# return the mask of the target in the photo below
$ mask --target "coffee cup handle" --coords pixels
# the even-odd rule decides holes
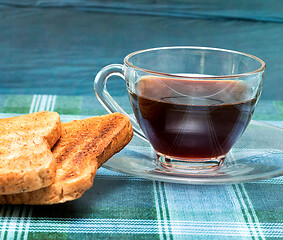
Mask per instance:
[[[125,79],[123,73],[123,65],[119,64],[112,64],[105,67],[98,72],[94,80],[94,90],[97,97],[100,102],[109,113],[119,112],[129,117],[130,121],[131,121],[134,132],[137,136],[148,142],[147,138],[144,135],[135,119],[133,118],[121,108],[118,104],[112,97],[107,90],[106,85],[107,81],[109,77],[115,75]]]

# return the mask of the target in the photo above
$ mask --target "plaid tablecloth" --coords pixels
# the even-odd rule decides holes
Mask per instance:
[[[94,180],[94,186],[83,195],[80,199],[62,204],[49,206],[14,206],[6,205],[0,206],[0,239],[157,239],[283,239],[283,177],[242,184],[220,185],[207,186],[203,185],[190,185],[167,183],[142,179],[100,168]],[[98,102],[94,96],[66,96],[44,95],[0,95],[0,117],[8,117],[43,110],[57,111],[61,116],[62,121],[83,118],[89,116],[106,114],[106,112]],[[283,128],[283,101],[261,101],[257,109],[253,119],[264,121]],[[115,97],[129,111],[128,100],[124,97]]]

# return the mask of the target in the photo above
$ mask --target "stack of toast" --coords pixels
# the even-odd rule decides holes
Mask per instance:
[[[80,120],[76,120],[66,123],[61,123],[59,113],[44,111],[11,118],[0,119],[0,204],[32,204],[36,205],[61,203],[79,198],[88,189],[92,186],[97,169],[111,157],[125,147],[129,142],[133,136],[133,132],[131,124],[128,118],[122,114],[117,113]]]

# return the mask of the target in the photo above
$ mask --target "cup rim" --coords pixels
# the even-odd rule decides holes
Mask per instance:
[[[167,76],[175,78],[192,79],[226,79],[243,77],[251,75],[265,70],[266,66],[265,62],[261,59],[253,55],[238,51],[237,51],[226,49],[210,47],[190,46],[170,46],[168,47],[161,47],[145,49],[133,52],[127,55],[124,59],[124,64],[129,67],[145,72],[156,75]],[[228,75],[210,76],[183,76],[171,74],[163,72],[161,72],[150,70],[135,66],[135,65],[129,62],[129,60],[131,57],[141,53],[152,51],[163,50],[165,49],[192,49],[205,50],[209,50],[225,52],[241,55],[252,58],[257,61],[261,63],[261,67],[253,71],[248,72],[244,73]]]

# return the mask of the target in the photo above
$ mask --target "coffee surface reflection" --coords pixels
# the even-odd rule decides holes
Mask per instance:
[[[251,89],[242,81],[216,80],[194,80],[149,76],[143,76],[137,84],[135,92],[128,90],[130,99],[134,113],[139,124],[144,133],[149,140],[156,152],[166,156],[181,159],[210,159],[225,155],[241,135],[250,121],[256,105],[257,99],[251,97]]]

